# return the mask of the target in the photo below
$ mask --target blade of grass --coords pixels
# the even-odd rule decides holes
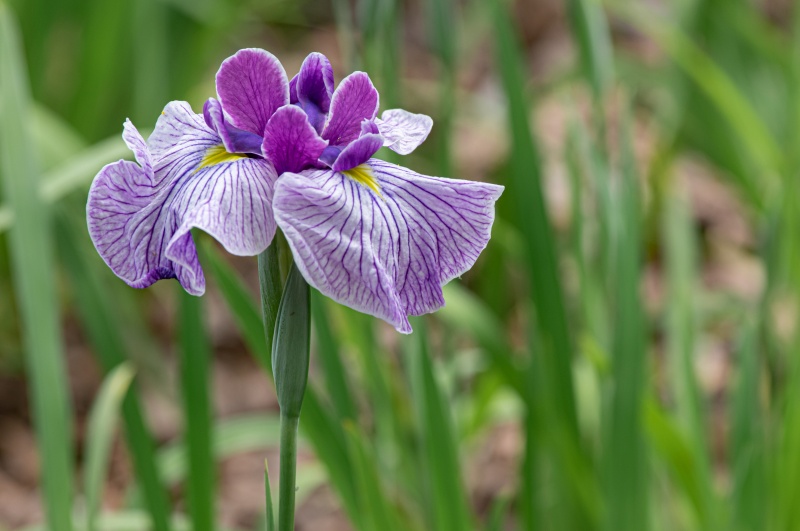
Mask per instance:
[[[327,391],[338,417],[341,421],[350,420],[356,421],[357,410],[351,394],[344,367],[340,355],[340,346],[332,331],[325,311],[327,300],[317,290],[312,290],[312,311],[314,327],[317,338],[317,357],[322,365]]]
[[[614,77],[613,52],[607,23],[601,3],[595,0],[568,0],[567,9],[572,32],[577,41],[584,75],[591,85],[596,101],[600,101],[606,93]]]
[[[204,330],[201,299],[187,293],[179,286],[180,298],[180,349],[181,385],[188,456],[189,472],[186,484],[188,507],[194,531],[212,531],[215,525],[214,494],[214,464],[211,437],[212,413],[208,390],[210,386],[209,366],[212,354]]]
[[[528,256],[529,273],[539,332],[546,350],[542,353],[551,376],[555,402],[561,410],[563,421],[576,438],[578,433],[572,377],[570,364],[572,348],[567,326],[554,240],[542,191],[541,162],[528,121],[528,109],[523,90],[525,85],[520,66],[521,62],[516,41],[516,33],[503,2],[493,2],[497,60],[508,103],[509,124],[512,135],[512,150],[506,195],[516,199],[516,224],[524,238]]]
[[[268,464],[265,459],[264,477],[265,495],[266,519],[266,531],[275,531],[275,521],[269,476]]]
[[[117,367],[106,376],[90,413],[87,431],[86,456],[86,465],[84,475],[84,484],[87,512],[87,531],[94,531],[97,527],[96,522],[97,514],[100,509],[103,487],[107,474],[109,457],[118,418],[121,403],[126,395],[135,373],[130,363],[123,363]]]
[[[607,434],[604,463],[607,468],[608,529],[635,531],[648,529],[648,497],[646,473],[647,459],[640,421],[640,407],[646,374],[646,325],[639,293],[641,281],[641,248],[639,191],[632,152],[629,120],[623,119],[623,145],[622,178],[617,187],[617,211],[615,247],[615,274],[613,278],[616,306],[613,341],[615,354],[612,363],[613,389],[610,401],[610,424]]]
[[[445,531],[464,531],[474,528],[462,482],[458,458],[459,452],[454,437],[447,403],[435,376],[429,350],[425,322],[420,318],[415,318],[412,323],[415,333],[408,341],[406,348],[408,372],[411,382],[411,387],[419,428],[420,445],[422,450],[423,469],[427,472],[424,476],[430,486],[434,520],[430,528]]]
[[[762,374],[757,347],[755,330],[753,324],[746,324],[742,331],[737,350],[737,377],[732,399],[731,466],[733,473],[732,506],[732,521],[738,524],[736,529],[767,529],[766,516],[771,503],[766,482],[766,474],[767,468],[762,401],[759,395]]]
[[[104,275],[108,276],[109,272],[99,258],[93,261],[86,258],[93,253],[83,226],[79,228],[74,220],[63,213],[56,224],[60,254],[66,266],[80,319],[87,332],[93,351],[104,371],[109,373],[125,362],[128,345],[122,330],[131,323],[123,322],[118,310],[119,302],[113,303],[113,290],[109,290],[101,281]],[[152,521],[151,525],[157,531],[169,531],[169,520],[170,506],[168,496],[156,467],[153,437],[146,426],[135,385],[130,388],[122,406],[127,446],[132,458],[137,480],[145,497],[145,503]]]
[[[71,408],[66,381],[55,282],[53,276],[54,257],[48,209],[39,198],[37,187],[40,181],[40,174],[28,127],[30,107],[26,73],[16,22],[10,9],[0,1],[0,106],[2,113],[0,124],[0,174],[4,196],[15,211],[16,221],[9,235],[14,286],[22,322],[28,377],[31,384],[31,398],[42,472],[43,499],[49,526],[55,531],[71,530],[71,506],[74,486],[72,460]]]

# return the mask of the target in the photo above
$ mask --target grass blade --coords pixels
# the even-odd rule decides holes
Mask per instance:
[[[127,392],[135,372],[129,363],[123,363],[110,372],[102,384],[90,414],[87,432],[86,457],[86,466],[84,474],[84,483],[87,511],[87,530],[92,531],[97,530],[96,519],[101,504],[102,492],[108,468],[108,461],[118,418],[120,406]]]
[[[266,531],[275,531],[275,521],[269,476],[268,464],[265,459],[264,481],[265,489],[266,524]]]
[[[614,77],[613,52],[607,23],[601,3],[595,0],[568,0],[567,7],[573,35],[577,40],[584,74],[592,87],[595,98],[599,100],[605,95]]]
[[[0,1],[0,106],[2,113],[0,124],[0,174],[4,195],[15,212],[16,222],[9,235],[13,278],[22,324],[28,374],[31,384],[33,414],[42,465],[43,499],[49,525],[55,531],[71,530],[71,509],[74,485],[72,458],[71,410],[66,381],[53,267],[55,263],[50,230],[50,214],[38,194],[40,174],[29,129],[31,104],[29,98],[25,65],[16,23],[10,9]]]
[[[340,355],[340,346],[331,329],[325,309],[327,301],[318,291],[312,290],[312,309],[313,321],[317,339],[317,356],[322,366],[322,370],[329,396],[339,419],[344,420],[356,420],[357,410],[348,384],[344,367]]]
[[[214,515],[214,465],[211,438],[212,413],[208,391],[210,385],[209,368],[211,353],[205,333],[202,318],[202,300],[187,293],[179,287],[180,293],[180,304],[181,384],[188,454],[189,472],[186,488],[189,510],[194,530],[199,531],[211,531],[215,528]]]
[[[109,373],[127,360],[125,354],[128,349],[119,312],[112,302],[114,289],[110,290],[99,280],[111,274],[98,258],[94,260],[87,259],[94,251],[82,226],[79,230],[76,221],[62,214],[57,225],[59,250],[68,272],[81,322],[85,328],[94,353],[105,372]],[[151,525],[157,531],[169,531],[169,518],[170,506],[168,496],[156,467],[153,437],[146,426],[135,385],[130,388],[122,406],[127,446],[132,458],[137,480],[144,494],[146,506],[151,518]]]
[[[613,386],[610,409],[610,427],[606,444],[605,464],[607,468],[608,522],[609,529],[640,531],[648,528],[648,497],[646,475],[647,459],[641,423],[640,407],[646,374],[646,325],[639,293],[641,278],[640,233],[641,221],[638,184],[634,166],[628,120],[624,120],[622,178],[618,185],[618,199],[615,247],[616,256],[613,282],[616,302],[616,319],[614,323],[614,356],[612,364]]]
[[[431,487],[431,499],[435,524],[431,528],[443,531],[463,531],[474,528],[462,482],[458,458],[459,452],[453,436],[453,431],[445,400],[435,377],[428,347],[428,340],[424,321],[418,318],[413,321],[415,337],[410,338],[407,348],[408,370],[411,381],[412,395],[418,420],[422,451],[423,469],[428,472],[425,476]]]

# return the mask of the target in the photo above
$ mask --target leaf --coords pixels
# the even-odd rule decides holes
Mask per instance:
[[[103,487],[107,474],[109,457],[119,415],[121,404],[127,392],[135,373],[133,367],[127,362],[118,366],[106,376],[94,402],[88,420],[86,451],[86,462],[84,474],[84,480],[87,511],[87,530],[92,531],[97,530],[96,517],[101,505]]]
[[[10,8],[0,1],[0,108],[2,112],[0,123],[0,178],[6,200],[15,213],[15,223],[9,234],[13,280],[22,326],[35,428],[41,461],[43,498],[48,522],[54,531],[67,531],[71,529],[71,508],[74,484],[70,402],[67,387],[53,266],[54,260],[49,210],[37,193],[41,175],[37,163],[38,159],[29,129],[31,104],[29,99],[26,70],[16,23]]]

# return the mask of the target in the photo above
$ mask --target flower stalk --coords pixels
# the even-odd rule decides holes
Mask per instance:
[[[290,531],[294,529],[294,517],[296,482],[297,437],[300,414],[308,378],[310,329],[310,291],[308,285],[292,261],[276,314],[272,313],[275,297],[264,297],[265,327],[270,325],[270,315],[275,315],[272,348],[272,367],[281,418],[279,499],[278,504],[278,531]],[[277,259],[259,261],[261,279],[274,278]],[[275,294],[262,284],[262,294]]]

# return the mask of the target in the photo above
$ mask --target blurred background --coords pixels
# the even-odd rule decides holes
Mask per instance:
[[[125,117],[147,132],[167,101],[188,100],[197,112],[214,92],[214,75],[221,61],[242,47],[262,47],[279,57],[291,78],[308,52],[319,51],[331,58],[337,81],[356,68],[368,72],[381,92],[381,109],[399,107],[433,116],[435,126],[427,142],[411,156],[378,155],[423,173],[504,184],[491,242],[472,271],[445,287],[446,309],[412,322],[416,333],[405,338],[383,323],[313,294],[311,383],[301,419],[297,530],[316,530],[784,530],[800,528],[800,328],[800,6],[790,0],[515,0],[130,0],[0,0],[0,529],[199,530],[264,529],[264,459],[277,481],[277,407],[261,325],[256,259],[228,257],[212,239],[196,233],[209,289],[200,300],[184,295],[172,280],[142,291],[129,288],[109,271],[90,244],[85,223],[86,196],[91,179],[104,164],[130,156],[120,138]]]

